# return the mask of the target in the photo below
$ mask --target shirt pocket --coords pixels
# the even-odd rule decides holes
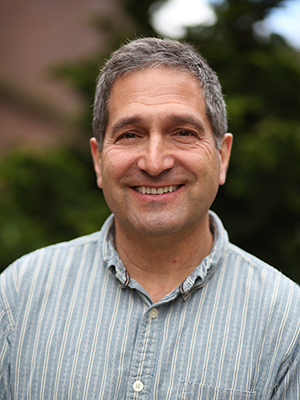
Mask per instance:
[[[216,387],[200,384],[190,382],[186,382],[181,385],[179,400],[253,400],[257,400],[261,399],[261,395],[257,392],[253,392],[243,391],[222,387]]]

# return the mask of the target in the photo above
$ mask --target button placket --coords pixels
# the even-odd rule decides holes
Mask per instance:
[[[130,369],[130,372],[127,389],[126,400],[136,400],[141,397],[146,400],[150,400],[151,392],[150,388],[152,387],[153,373],[153,369],[156,363],[161,334],[160,333],[161,327],[159,319],[156,319],[160,311],[155,307],[145,311],[138,328]]]

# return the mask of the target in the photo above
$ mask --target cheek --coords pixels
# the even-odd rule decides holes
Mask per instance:
[[[220,163],[219,159],[218,154],[207,150],[205,147],[201,152],[199,151],[194,153],[192,152],[187,152],[184,157],[181,157],[182,165],[191,172],[198,176],[198,177],[203,176],[209,175],[211,176],[219,172],[220,168]]]
[[[122,182],[128,175],[130,171],[130,167],[131,165],[126,158],[122,157],[124,156],[118,152],[112,152],[103,157],[101,166],[103,186],[109,190],[113,189],[117,186],[122,183]]]
[[[112,150],[103,157],[103,168],[107,171],[112,175],[120,177],[121,176],[128,171],[137,164],[138,155],[136,151],[132,151],[120,150],[115,149],[114,151]]]

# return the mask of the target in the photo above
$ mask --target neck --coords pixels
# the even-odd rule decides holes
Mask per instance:
[[[115,242],[116,248],[121,259],[130,276],[138,282],[147,292],[154,303],[162,299],[184,281],[210,252],[213,244],[213,235],[210,230],[209,225],[209,219],[207,215],[207,220],[203,229],[195,229],[185,234],[181,233],[183,232],[165,235],[149,235],[137,234],[123,230],[121,226],[116,219],[116,233]]]

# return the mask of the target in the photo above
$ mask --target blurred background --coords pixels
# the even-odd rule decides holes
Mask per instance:
[[[67,240],[99,230],[109,212],[101,192],[96,185],[88,143],[91,136],[92,105],[96,78],[100,67],[109,54],[127,40],[142,36],[167,36],[194,43],[218,74],[226,97],[229,116],[229,131],[234,134],[234,147],[226,185],[222,187],[212,208],[222,219],[232,242],[268,262],[300,284],[300,40],[300,34],[290,29],[300,1],[262,0],[215,0],[208,3],[203,0],[171,0],[167,1],[127,0],[3,0],[0,4],[0,271],[21,255],[45,245]],[[287,14],[282,13],[289,6],[290,19],[284,20]]]

